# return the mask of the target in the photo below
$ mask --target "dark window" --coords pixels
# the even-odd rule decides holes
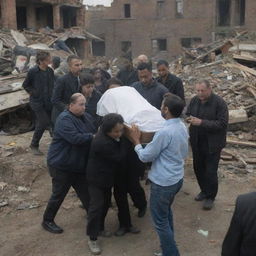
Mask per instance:
[[[16,9],[17,24],[17,28],[23,30],[21,29],[27,28],[27,11],[26,7],[19,7],[19,5]]]
[[[166,51],[167,49],[167,40],[165,39],[160,39],[156,40],[158,41],[158,47],[159,51]]]
[[[199,38],[195,37],[197,38],[181,38],[181,43],[182,47],[187,48],[195,48],[203,41],[201,40],[203,39]]]
[[[235,24],[233,25],[238,25],[240,26],[245,24],[245,13],[246,1],[244,0],[235,0],[235,9],[234,20]]]
[[[217,17],[217,22],[218,26],[230,26],[230,14],[231,4],[231,0],[218,0],[217,9],[218,14]]]
[[[184,13],[184,4],[183,0],[176,0],[176,17],[178,18],[182,18]]]
[[[126,18],[130,18],[131,16],[131,8],[130,4],[124,4],[124,17]]]
[[[157,3],[156,9],[156,13],[157,17],[161,18],[162,17],[164,16],[164,5],[165,1],[163,0],[158,0]]]

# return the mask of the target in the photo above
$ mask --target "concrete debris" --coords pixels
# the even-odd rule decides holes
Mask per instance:
[[[0,199],[0,208],[3,207],[7,206],[9,204],[7,200],[3,199]]]
[[[40,207],[40,204],[38,203],[32,203],[24,202],[20,204],[17,208],[17,210],[19,210],[32,209]]]

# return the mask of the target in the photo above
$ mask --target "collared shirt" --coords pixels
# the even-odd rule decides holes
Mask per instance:
[[[148,176],[149,179],[156,184],[162,186],[170,186],[175,184],[183,178],[184,174],[184,160],[188,153],[188,133],[186,128],[184,124],[180,118],[166,120],[163,128],[157,132],[155,134],[152,141],[144,148],[140,144],[135,147],[135,150],[138,155],[139,159],[143,162],[152,162],[152,166]]]
[[[168,89],[163,86],[163,85],[159,83],[155,80],[152,80],[152,83],[149,85],[145,85],[140,82],[136,82],[131,86],[133,87],[152,105],[158,109],[162,108],[161,107],[162,101],[165,94],[168,93]]]

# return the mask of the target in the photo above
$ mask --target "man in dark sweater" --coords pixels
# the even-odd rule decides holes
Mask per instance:
[[[222,248],[222,256],[256,256],[256,192],[250,193],[238,196],[236,203],[235,210],[231,221],[230,226],[223,243]]]
[[[42,153],[39,149],[39,143],[45,130],[48,128],[51,129],[51,111],[52,109],[51,98],[54,85],[54,73],[52,69],[47,66],[51,63],[51,55],[47,52],[41,51],[37,53],[36,59],[37,65],[29,70],[26,78],[22,85],[27,92],[29,93],[30,97],[30,105],[36,117],[36,121],[35,130],[30,147],[35,155],[41,155]]]
[[[88,211],[89,201],[89,196],[86,179],[86,168],[91,142],[94,134],[96,130],[91,120],[91,117],[85,113],[85,105],[86,101],[83,95],[77,92],[76,94],[72,95],[68,109],[62,112],[57,119],[52,143],[49,148],[47,159],[50,174],[52,178],[52,194],[50,198],[46,209],[44,213],[42,225],[45,230],[54,233],[62,233],[64,230],[55,224],[54,219],[63,201],[71,186],[73,187],[86,210]]]
[[[196,86],[197,95],[192,99],[187,109],[186,115],[188,116],[187,121],[190,125],[189,129],[190,135],[190,139],[193,155],[193,161],[194,169],[201,191],[195,198],[196,201],[201,201],[205,200],[202,209],[209,210],[213,207],[213,203],[217,194],[218,188],[218,177],[217,175],[218,165],[220,158],[221,150],[226,146],[226,136],[228,121],[228,110],[227,105],[223,99],[213,93],[209,81],[204,80],[197,83]]]
[[[159,77],[156,78],[157,81],[165,86],[169,91],[169,92],[178,96],[182,99],[185,100],[184,91],[182,80],[169,72],[169,64],[168,62],[164,60],[160,60],[157,64],[157,68],[159,76]]]
[[[67,62],[69,67],[69,73],[57,79],[53,93],[52,100],[53,108],[52,115],[52,119],[53,123],[55,123],[58,116],[61,112],[65,110],[65,108],[68,104],[71,96],[75,93],[79,92],[80,88],[80,84],[79,75],[82,69],[82,63],[81,59],[77,56],[73,55],[71,55],[67,58]]]
[[[152,68],[150,64],[148,63],[140,63],[138,67],[138,73],[139,79],[140,81],[132,84],[132,87],[134,87],[149,103],[155,107],[160,110],[163,98],[166,93],[168,93],[168,89],[164,87],[164,86],[153,79],[152,72]]]
[[[138,81],[139,80],[137,71],[133,66],[133,64],[131,60],[127,60],[122,69],[117,73],[116,77],[120,80],[121,80],[123,84],[127,86],[131,86],[133,83]]]

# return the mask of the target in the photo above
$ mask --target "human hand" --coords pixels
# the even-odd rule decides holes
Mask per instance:
[[[192,125],[196,126],[200,126],[202,122],[202,120],[196,117],[191,116],[187,118],[186,121]]]
[[[140,141],[141,133],[139,129],[136,125],[133,124],[131,128],[129,130],[129,138],[134,145],[136,145],[140,144]]]

